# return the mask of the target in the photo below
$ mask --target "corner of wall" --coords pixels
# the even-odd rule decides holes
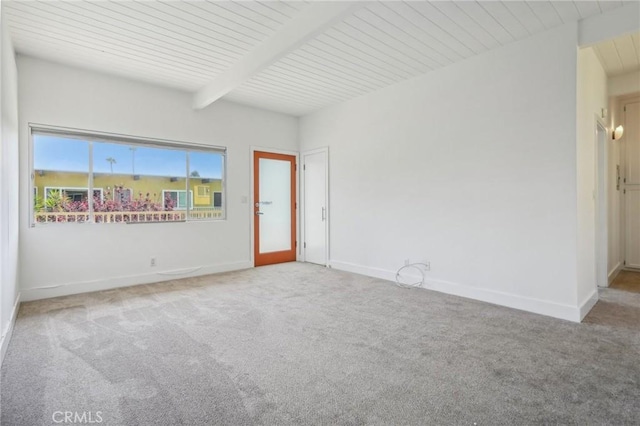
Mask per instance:
[[[0,85],[2,94],[0,104],[0,258],[0,333],[0,363],[3,358],[9,344],[20,302],[20,296],[18,290],[18,215],[18,132],[17,67],[15,59],[15,53],[6,24],[6,15],[0,11],[1,29],[1,37]]]
[[[9,344],[13,331],[17,317],[21,301],[20,293],[18,293],[17,297],[15,302],[8,322],[2,331],[2,333],[0,336],[0,367],[4,360],[5,355],[7,351]]]
[[[580,322],[584,319],[589,312],[595,305],[598,302],[599,298],[598,290],[596,289],[580,304],[579,309],[579,317],[576,321]]]

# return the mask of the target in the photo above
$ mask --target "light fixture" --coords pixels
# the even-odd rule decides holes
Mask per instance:
[[[612,136],[613,140],[619,140],[623,136],[624,130],[623,126],[621,125],[620,125],[615,128],[615,129]]]

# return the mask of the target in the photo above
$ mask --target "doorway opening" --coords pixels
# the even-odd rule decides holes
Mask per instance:
[[[599,288],[608,287],[617,288],[623,281],[627,287],[636,276],[640,292],[640,59],[637,49],[627,49],[640,41],[640,31],[627,33],[581,48],[578,57],[578,206],[579,226],[582,232],[579,238],[579,246],[582,251],[579,263],[579,303],[583,301],[594,282]],[[595,280],[590,278],[591,273],[595,274]],[[591,243],[595,246],[592,252]]]
[[[640,96],[636,95],[624,96],[617,99],[616,107],[618,119],[614,126],[622,125],[624,130],[621,137],[613,142],[618,144],[619,159],[621,172],[620,181],[620,231],[621,265],[610,276],[610,287],[612,288],[640,293]]]

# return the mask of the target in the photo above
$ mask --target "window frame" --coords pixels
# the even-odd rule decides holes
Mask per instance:
[[[192,191],[195,198],[193,199],[195,204],[195,200],[201,201],[200,200],[200,199],[205,198],[207,198],[212,201],[211,198],[211,194],[212,192],[209,186],[210,185],[206,185],[200,184],[202,185],[194,185],[194,191]],[[202,189],[205,194],[204,195],[200,195],[200,190]],[[213,203],[211,202],[206,205],[211,205],[212,207]],[[198,206],[201,206],[202,203],[198,202]]]
[[[223,209],[224,205],[224,192],[218,191],[212,191],[212,206],[214,209],[217,208]],[[215,204],[215,194],[221,194],[220,199],[221,197],[221,205],[220,207],[216,207]]]
[[[48,196],[48,192],[52,190],[64,192],[69,191],[87,191],[87,198],[89,195],[89,187],[69,187],[63,186],[65,187],[43,186],[44,192],[43,197],[46,199]],[[104,199],[104,189],[99,187],[98,188],[94,187],[92,192],[99,191],[100,193],[100,198],[102,202]],[[37,191],[37,187],[36,188]]]
[[[184,211],[185,210],[189,210],[194,208],[193,197],[193,190],[189,190],[189,199],[190,203],[186,203],[188,204],[188,209],[187,207],[183,208],[179,208],[178,206],[174,207],[174,210]],[[187,190],[169,189],[163,189],[162,192],[162,200],[165,200],[165,194],[168,193],[175,192],[178,194],[177,195],[176,199],[179,204],[179,194],[177,193],[185,193],[186,195]]]
[[[133,190],[132,188],[124,187],[123,186],[122,190],[127,191],[128,191],[129,195],[129,200],[132,200],[133,198]],[[115,193],[115,189],[113,187],[112,189],[113,193]],[[104,197],[103,196],[102,201],[104,201]],[[122,202],[122,200],[118,200],[121,202]]]
[[[153,223],[157,224],[195,222],[227,221],[226,193],[227,189],[227,148],[223,146],[173,140],[96,131],[41,124],[28,122],[29,136],[29,162],[30,180],[32,187],[37,188],[35,184],[34,151],[34,135],[52,136],[80,140],[89,143],[89,159],[88,188],[79,188],[88,192],[100,189],[102,199],[104,200],[104,192],[102,188],[93,188],[93,143],[107,143],[149,148],[172,149],[185,152],[186,160],[185,168],[186,172],[184,190],[166,190],[170,191],[187,191],[191,179],[201,179],[189,177],[190,168],[189,159],[191,152],[200,152],[220,155],[222,159],[220,178],[221,182],[222,198],[221,216],[215,218],[195,219],[189,216],[193,208],[193,190],[189,189],[191,193],[191,203],[187,208],[178,210],[185,212],[185,220],[142,222],[116,222],[120,224],[126,224]],[[32,194],[29,201],[29,227],[36,227],[45,226],[51,223],[37,223],[35,217],[35,198]],[[91,201],[88,213],[89,220],[81,222],[56,222],[56,225],[81,224],[95,224],[104,225],[104,222],[95,222],[92,202]],[[133,197],[133,191],[129,188],[130,192]],[[74,189],[65,187],[59,187],[65,189]],[[54,189],[59,189],[55,187],[48,187]]]

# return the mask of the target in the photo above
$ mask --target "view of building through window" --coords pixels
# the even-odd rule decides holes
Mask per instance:
[[[224,218],[223,192],[224,152],[215,149],[207,150],[199,147],[179,146],[165,147],[141,143],[125,143],[77,139],[72,136],[62,136],[33,132],[33,153],[34,223],[83,222],[109,223],[114,222],[156,222],[213,219]]]

